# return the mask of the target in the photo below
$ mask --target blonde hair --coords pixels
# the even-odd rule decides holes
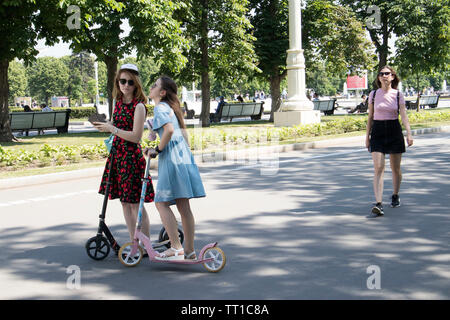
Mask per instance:
[[[129,70],[119,70],[116,74],[116,76],[114,82],[114,86],[112,94],[114,98],[117,102],[118,101],[123,98],[123,94],[121,91],[119,86],[119,82],[121,74],[125,72],[129,74],[131,79],[131,80],[135,81],[134,82],[135,89],[133,93],[133,98],[143,103],[147,103],[147,97],[144,92],[143,89],[142,83],[140,79],[139,75]]]

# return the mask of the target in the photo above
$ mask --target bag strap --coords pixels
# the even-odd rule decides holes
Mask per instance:
[[[373,108],[373,112],[375,115],[375,99],[377,90],[373,90],[372,92],[373,92],[372,100]],[[370,97],[370,94],[369,95]]]
[[[114,126],[114,114],[116,107],[117,102],[116,99],[113,99],[113,103],[111,104],[113,104],[112,113],[110,119],[111,122]]]

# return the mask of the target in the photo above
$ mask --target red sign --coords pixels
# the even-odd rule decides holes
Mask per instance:
[[[359,89],[367,89],[367,79],[366,77],[352,76],[348,76],[347,79],[347,89],[354,89],[352,90]]]

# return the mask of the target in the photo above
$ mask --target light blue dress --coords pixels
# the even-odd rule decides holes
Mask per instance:
[[[175,204],[175,199],[184,198],[190,199],[191,198],[206,197],[205,192],[198,168],[189,147],[184,138],[175,114],[171,107],[166,102],[160,102],[154,109],[153,130],[157,132],[160,138],[162,137],[164,130],[163,126],[170,122],[174,128],[174,132],[169,142],[163,150],[158,156],[158,180],[154,202],[170,202],[170,205]]]

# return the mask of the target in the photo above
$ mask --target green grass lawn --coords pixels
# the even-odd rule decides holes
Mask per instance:
[[[49,135],[44,135],[25,137],[20,137],[20,142],[15,142],[1,143],[2,147],[6,149],[25,149],[29,151],[39,150],[42,145],[46,144],[59,146],[60,145],[73,145],[77,146],[86,145],[94,145],[101,142],[110,135],[106,133],[94,132],[87,132],[85,133],[72,133]]]

